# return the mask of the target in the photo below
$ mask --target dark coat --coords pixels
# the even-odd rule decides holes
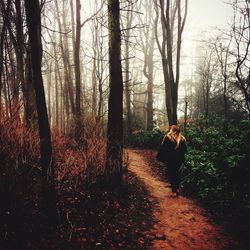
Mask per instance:
[[[180,165],[184,162],[185,156],[185,154],[187,151],[186,141],[184,139],[180,141],[179,145],[176,149],[177,142],[175,140],[171,140],[168,136],[166,136],[163,141],[158,152],[157,159],[160,161],[170,165]]]

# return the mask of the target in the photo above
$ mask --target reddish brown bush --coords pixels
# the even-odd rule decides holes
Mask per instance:
[[[59,133],[57,129],[53,129],[52,134],[53,159],[55,168],[56,175],[55,177],[59,185],[61,180],[76,178],[85,182],[95,182],[97,177],[102,175],[104,171],[105,155],[105,151],[106,142],[101,136],[102,126],[89,119],[86,119],[83,125],[85,133],[79,134],[80,141],[85,143],[80,146],[77,140],[68,136]],[[22,173],[31,172],[33,171],[40,172],[39,159],[40,155],[39,150],[39,136],[37,131],[32,130],[28,130],[18,121],[9,120],[2,125],[0,129],[0,163],[2,167],[1,172],[1,180],[9,178],[11,182],[15,182],[18,178],[22,177]]]

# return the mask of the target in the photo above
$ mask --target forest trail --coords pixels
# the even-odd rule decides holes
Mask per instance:
[[[146,186],[152,197],[157,203],[157,207],[154,208],[154,215],[155,223],[151,232],[154,236],[153,247],[154,250],[163,249],[167,250],[170,249],[186,250],[193,249],[205,250],[206,249],[211,250],[228,249],[233,241],[227,236],[219,226],[214,224],[202,208],[200,207],[193,201],[181,196],[177,198],[170,195],[172,195],[169,183],[164,182],[154,175],[149,165],[141,155],[139,150],[128,150],[129,160],[129,170],[142,180]]]

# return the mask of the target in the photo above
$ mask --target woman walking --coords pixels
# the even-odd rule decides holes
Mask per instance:
[[[157,158],[158,159],[163,162],[166,163],[171,185],[172,191],[175,195],[176,196],[180,195],[179,194],[179,188],[181,179],[180,178],[180,168],[185,159],[185,154],[187,151],[186,141],[185,137],[181,134],[180,129],[177,125],[172,125],[169,132],[168,132],[164,138],[159,151]]]

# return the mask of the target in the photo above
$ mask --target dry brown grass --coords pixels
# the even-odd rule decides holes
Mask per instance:
[[[84,124],[84,133],[79,134],[78,140],[69,136],[64,135],[58,132],[56,128],[52,130],[52,139],[53,157],[56,176],[55,177],[60,185],[60,180],[76,178],[79,180],[86,182],[95,182],[98,177],[102,175],[104,171],[106,147],[106,141],[102,136],[103,130],[102,125],[90,119],[85,119]],[[18,121],[9,120],[2,125],[0,131],[0,163],[2,167],[0,175],[1,175],[1,179],[8,177],[14,180],[17,175],[20,176],[24,168],[29,168],[29,171],[35,170],[40,172],[39,159],[40,155],[39,142],[39,136],[37,131],[28,130]],[[79,144],[79,141],[84,142],[84,146]]]
[[[78,147],[77,143],[74,139],[58,134],[53,134],[53,151],[56,174],[56,179],[59,181],[71,177],[71,178],[78,177],[83,181],[91,182],[95,182],[98,176],[102,175],[104,171],[105,157],[105,153],[106,143],[104,139],[96,138],[89,138],[84,140],[86,144],[84,149]]]
[[[36,166],[39,158],[39,137],[38,132],[29,131],[19,122],[14,120],[10,120],[1,125],[0,131],[1,145],[0,143],[1,161],[5,160],[5,163],[11,166],[13,163],[17,167],[25,165]]]

